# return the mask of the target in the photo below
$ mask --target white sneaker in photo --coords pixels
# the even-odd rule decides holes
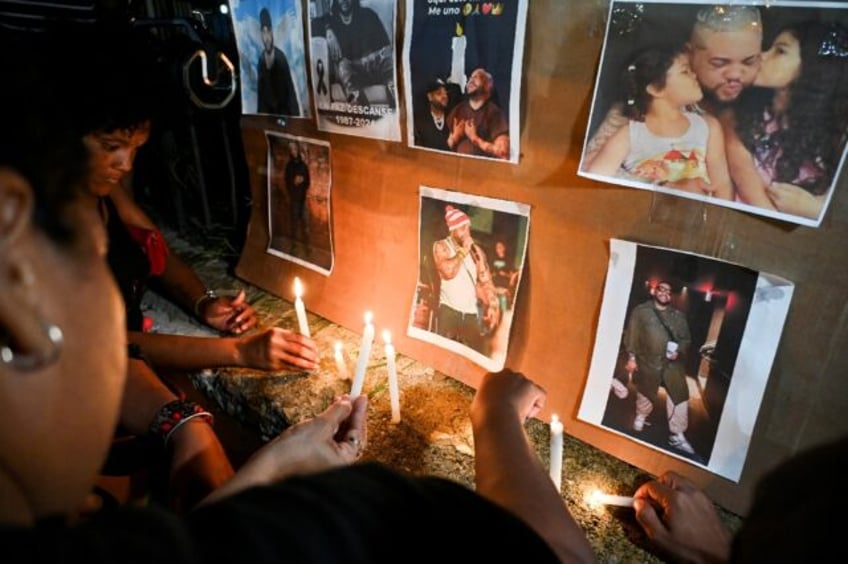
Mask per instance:
[[[647,415],[639,415],[637,414],[635,418],[633,423],[633,427],[634,431],[641,432],[645,426],[646,422]]]
[[[694,449],[682,433],[678,433],[670,435],[669,440],[669,445],[674,448],[683,452],[690,454],[695,454]]]

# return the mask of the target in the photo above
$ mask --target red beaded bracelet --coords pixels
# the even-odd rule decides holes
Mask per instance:
[[[213,416],[200,405],[190,401],[178,399],[170,402],[161,407],[155,416],[149,428],[149,432],[154,435],[162,438],[166,447],[173,433],[184,424],[193,419],[201,418],[211,425],[213,422]]]

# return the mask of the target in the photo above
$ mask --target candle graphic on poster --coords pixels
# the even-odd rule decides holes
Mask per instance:
[[[451,73],[448,81],[459,85],[462,91],[465,91],[467,78],[465,72],[467,40],[462,26],[458,23],[456,25],[456,35],[452,39],[452,52]]]

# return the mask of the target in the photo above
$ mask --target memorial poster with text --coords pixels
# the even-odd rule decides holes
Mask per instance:
[[[408,145],[417,148],[479,158],[517,163],[520,152],[519,142],[520,130],[519,111],[527,6],[527,0],[492,2],[477,0],[407,0],[404,60]]]

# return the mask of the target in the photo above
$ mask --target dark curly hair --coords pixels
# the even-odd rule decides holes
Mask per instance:
[[[789,32],[799,42],[801,63],[800,75],[789,87],[788,107],[784,116],[786,126],[768,140],[782,149],[776,165],[776,180],[793,183],[804,163],[813,160],[824,173],[801,187],[817,195],[825,193],[829,187],[839,162],[848,124],[848,57],[843,53],[833,54],[824,49],[834,38],[848,37],[848,29],[839,24],[807,21],[786,26],[780,32]],[[737,131],[743,143],[750,150],[763,140],[764,130],[763,116],[771,107],[775,92],[770,89],[752,87],[743,92],[736,107]]]
[[[647,91],[647,87],[651,85],[659,89],[665,88],[667,72],[672,66],[676,57],[684,51],[682,45],[653,45],[637,51],[627,64],[621,74],[621,83],[624,96],[624,113],[628,118],[643,122],[650,107],[652,97]]]

